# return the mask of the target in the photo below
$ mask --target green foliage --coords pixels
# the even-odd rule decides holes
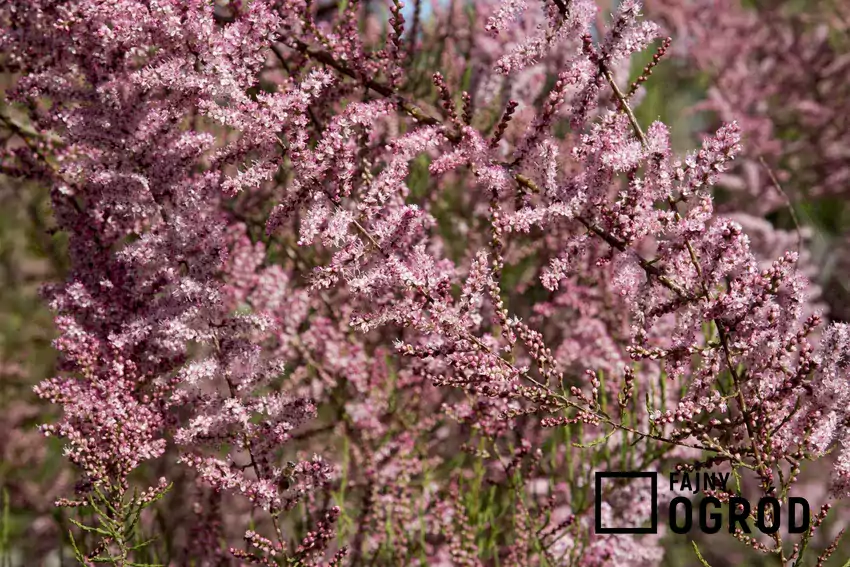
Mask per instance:
[[[93,517],[92,522],[87,524],[71,518],[71,523],[96,541],[91,551],[85,554],[81,549],[71,530],[68,532],[75,559],[85,566],[96,564],[115,565],[119,567],[162,567],[154,562],[155,552],[148,553],[148,546],[157,538],[146,538],[140,525],[141,516],[144,511],[162,498],[172,485],[140,495],[136,490],[130,497],[122,488],[110,487],[105,490],[98,486],[94,487],[84,507]]]

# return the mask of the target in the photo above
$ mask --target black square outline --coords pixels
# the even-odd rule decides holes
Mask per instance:
[[[657,473],[651,472],[595,471],[595,531],[599,534],[652,534],[657,533],[658,514],[657,501],[657,494],[658,486]],[[647,527],[615,528],[603,528],[601,524],[602,494],[602,480],[605,478],[651,478],[652,503],[651,512],[651,525]]]

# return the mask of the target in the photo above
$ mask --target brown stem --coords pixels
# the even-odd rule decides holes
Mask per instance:
[[[243,436],[243,443],[247,449],[251,460],[250,464],[256,476],[258,481],[262,478],[254,453],[252,444],[246,432]],[[270,505],[270,514],[275,533],[276,539],[283,549],[284,546],[281,529],[277,517],[277,512],[274,507]],[[236,398],[236,388],[228,376],[224,378],[228,387],[231,398]],[[221,348],[217,337],[213,336],[213,340],[217,355],[221,357]]]

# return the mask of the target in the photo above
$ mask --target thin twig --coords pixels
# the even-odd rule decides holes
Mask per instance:
[[[778,180],[771,169],[762,156],[759,156],[759,161],[770,179],[775,190],[782,196],[786,203],[787,208],[789,212],[795,227],[797,239],[797,248],[798,258],[802,251],[803,247],[803,237],[800,223],[791,199],[781,186]]]

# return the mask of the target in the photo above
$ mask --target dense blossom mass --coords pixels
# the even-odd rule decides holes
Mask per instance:
[[[14,80],[5,97],[0,174],[48,187],[55,231],[68,237],[65,280],[42,288],[56,325],[57,374],[35,386],[35,395],[60,409],[39,428],[47,438],[60,438],[77,480],[55,496],[67,551],[82,565],[365,565],[659,566],[664,559],[663,532],[642,536],[596,533],[594,498],[601,498],[602,524],[641,525],[658,505],[640,485],[615,484],[596,496],[594,471],[727,471],[737,480],[714,495],[776,496],[785,506],[808,469],[829,472],[828,490],[817,497],[806,533],[730,534],[746,549],[780,565],[823,565],[838,548],[840,535],[821,528],[831,508],[850,495],[850,330],[823,301],[805,239],[766,220],[764,214],[787,211],[789,200],[762,154],[822,195],[847,191],[846,130],[825,121],[835,101],[809,102],[790,67],[777,62],[757,80],[794,93],[795,120],[815,120],[824,136],[784,146],[770,136],[771,115],[739,84],[753,80],[745,50],[725,58],[715,29],[744,36],[758,28],[753,51],[785,46],[737,3],[620,1],[609,7],[590,0],[420,2],[350,0],[328,6],[300,0],[203,1],[199,0],[13,0],[0,4],[2,65]],[[717,75],[707,102],[723,121],[692,151],[673,149],[673,127],[637,112],[655,71],[670,58],[686,59]],[[802,49],[799,56],[819,61],[822,83],[848,65]],[[694,543],[687,560],[708,564],[711,554]],[[649,62],[636,78],[629,68],[638,56]]]

